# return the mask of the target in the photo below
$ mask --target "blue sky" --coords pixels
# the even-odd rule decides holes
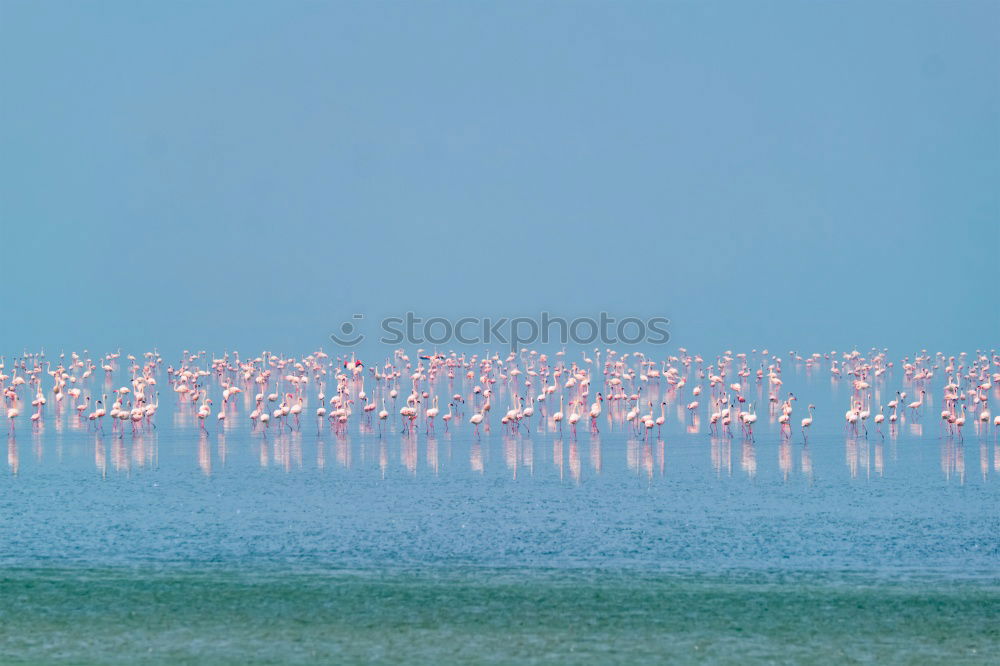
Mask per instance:
[[[807,351],[870,345],[957,350],[997,345],[1000,321],[997,293],[1000,249],[1000,5],[994,2],[699,3],[663,2],[357,2],[160,2],[44,3],[1,0],[0,13],[0,224],[4,274],[0,350],[9,355],[28,348],[268,348],[297,352],[325,344],[341,321],[360,311],[370,320],[411,310],[429,316],[557,314],[572,317],[598,313],[670,317],[673,344],[706,351],[766,345]]]

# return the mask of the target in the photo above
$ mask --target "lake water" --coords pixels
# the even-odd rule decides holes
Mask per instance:
[[[810,402],[818,406],[807,442],[797,426],[784,438],[767,406],[767,389],[751,380],[744,393],[760,415],[754,438],[710,433],[706,407],[693,419],[681,398],[651,385],[649,398],[668,402],[663,430],[634,435],[609,401],[594,433],[582,418],[576,434],[535,418],[515,435],[498,423],[507,403],[498,391],[490,431],[477,436],[467,422],[474,396],[459,380],[439,392],[468,394],[465,412],[447,427],[403,433],[394,408],[383,432],[358,412],[342,434],[306,415],[298,432],[250,430],[250,392],[235,397],[223,428],[212,416],[203,433],[191,404],[177,404],[164,371],[157,378],[162,392],[156,430],[94,433],[87,421],[49,403],[40,429],[22,418],[7,442],[7,473],[0,481],[0,662],[190,663],[441,662],[623,663],[636,661],[826,663],[995,663],[1000,657],[1000,452],[992,425],[978,433],[971,418],[962,438],[945,432],[938,419],[941,371],[927,390],[932,403],[919,417],[907,413],[899,426],[855,435],[843,426],[851,385],[824,369],[787,363],[783,390],[796,392],[795,426]],[[875,405],[914,387],[892,370],[872,383]],[[125,370],[111,380],[92,383],[93,396],[128,382]]]

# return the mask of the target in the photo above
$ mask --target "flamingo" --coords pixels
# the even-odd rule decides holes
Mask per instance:
[[[213,402],[206,395],[203,400],[202,404],[199,408],[197,414],[199,421],[199,426],[201,430],[205,430],[205,424],[204,426],[205,419],[211,414],[210,406]]]
[[[452,420],[453,416],[452,409],[454,407],[454,403],[449,403],[449,409],[448,413],[442,416],[442,418],[445,423],[446,431],[448,430],[448,423]]]
[[[866,398],[864,407],[859,413],[859,418],[860,418],[866,434],[867,436],[867,429],[865,423],[871,414],[870,405],[871,394],[869,393]]]
[[[805,430],[810,427],[813,423],[813,413],[814,405],[809,404],[807,409],[809,416],[801,420],[801,428],[804,436],[805,434]]]
[[[750,411],[747,412],[743,419],[743,422],[751,438],[753,437],[753,425],[758,418],[754,408],[754,403],[751,403],[750,407]]]
[[[727,436],[731,437],[732,435],[730,428],[731,420],[731,413],[732,405],[731,402],[729,406],[721,412],[721,421],[722,425],[726,432]]]
[[[302,411],[303,407],[303,397],[300,395],[298,398],[298,402],[290,406],[289,413],[294,417],[296,426],[296,430],[300,430],[300,415]],[[292,397],[290,393],[288,397]]]
[[[712,412],[710,416],[710,429],[714,432],[718,432],[718,423],[722,416],[721,407],[722,401],[721,399],[715,402],[717,408],[716,411]]]
[[[427,420],[427,428],[433,429],[434,425],[434,418],[438,415],[439,411],[438,404],[438,399],[436,395],[433,399],[433,405],[425,411],[425,415]]]
[[[859,411],[856,407],[853,398],[850,400],[850,408],[845,413],[845,417],[846,425],[851,425],[856,435],[857,429],[858,415]]]
[[[470,423],[475,426],[475,434],[479,436],[479,425],[483,422],[485,413],[485,409],[481,408],[479,412],[477,412],[470,417]]]
[[[591,426],[594,431],[599,431],[597,424],[597,420],[600,416],[602,411],[601,403],[603,402],[603,396],[599,391],[597,394],[597,398],[591,406],[590,410]]]
[[[524,408],[523,413],[523,417],[529,420],[531,416],[533,416],[535,410],[534,408],[535,398],[536,397],[532,396],[531,401],[532,401],[530,405]]]
[[[581,419],[581,415],[574,405],[578,405],[581,404],[580,401],[570,401],[571,408],[571,412],[568,420],[572,428],[573,433],[575,438],[576,432],[576,424]]]
[[[984,409],[980,412],[979,416],[979,420],[983,425],[983,429],[987,429],[991,414],[988,408],[984,407]]]
[[[564,404],[563,403],[564,398],[561,394],[560,399],[560,407],[558,411],[552,415],[552,421],[559,424],[560,432],[562,431],[561,423],[564,417],[563,408]]]

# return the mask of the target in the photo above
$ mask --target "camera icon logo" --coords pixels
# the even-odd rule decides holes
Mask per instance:
[[[339,332],[331,333],[329,337],[335,344],[345,347],[351,347],[356,345],[363,341],[365,337],[359,330],[359,326],[351,321],[344,321],[339,328]],[[360,321],[364,319],[364,314],[353,314],[351,319]]]

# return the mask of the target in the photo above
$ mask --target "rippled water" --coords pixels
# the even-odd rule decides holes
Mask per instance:
[[[312,662],[317,660],[594,662],[650,660],[828,662],[832,660],[986,662],[1000,650],[1000,448],[993,431],[967,426],[963,438],[943,432],[932,404],[921,416],[907,414],[898,428],[854,436],[842,425],[851,385],[820,370],[789,367],[784,388],[797,394],[796,424],[810,401],[819,409],[807,442],[798,428],[785,439],[767,410],[766,390],[752,383],[746,390],[761,416],[754,438],[714,436],[704,413],[694,419],[670,394],[667,424],[647,437],[630,433],[609,403],[594,434],[582,420],[576,436],[537,419],[516,435],[502,429],[495,413],[491,431],[476,437],[464,417],[434,433],[401,434],[398,418],[390,418],[384,435],[358,415],[342,435],[305,417],[299,432],[249,431],[247,393],[221,426],[213,420],[202,433],[190,405],[175,406],[165,387],[155,431],[95,434],[68,409],[49,411],[40,430],[23,421],[7,443],[8,474],[0,481],[0,661],[109,661]],[[890,372],[872,386],[876,404],[911,386]]]

